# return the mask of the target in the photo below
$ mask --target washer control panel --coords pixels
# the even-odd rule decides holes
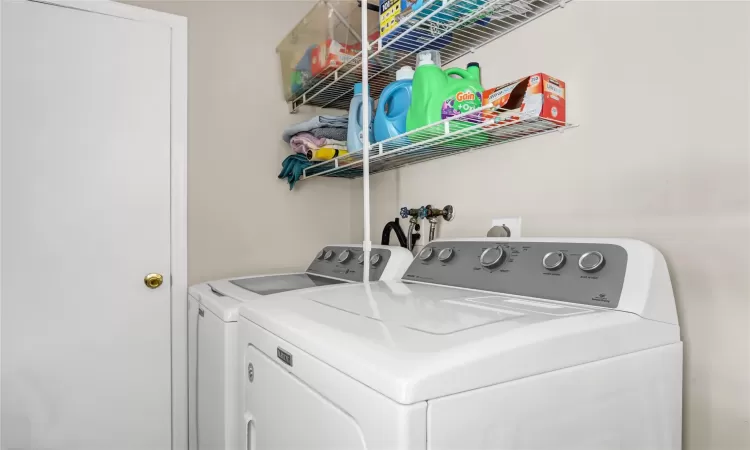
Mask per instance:
[[[538,242],[445,241],[431,243],[422,249],[403,277],[404,281],[417,281],[510,294],[564,301],[574,303],[615,308],[619,303],[625,276],[628,256],[626,250],[618,245],[603,244]]]
[[[361,247],[351,247],[329,246],[319,251],[308,268],[306,272],[313,274],[332,277],[354,281],[362,281],[363,277],[363,271],[365,267],[364,260],[364,252]],[[371,251],[369,264],[370,278],[373,281],[379,280],[385,269],[391,254],[391,250],[374,248]]]

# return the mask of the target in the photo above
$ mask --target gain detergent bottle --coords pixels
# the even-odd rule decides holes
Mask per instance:
[[[480,71],[478,63],[469,63],[466,70],[458,68],[451,68],[444,71],[440,68],[440,57],[437,51],[425,51],[418,54],[418,65],[413,78],[411,104],[407,114],[406,127],[408,132],[481,108],[483,87],[480,82]],[[481,127],[482,118],[481,111],[450,121],[450,132],[456,135],[443,144],[453,147],[466,147],[484,144],[489,139]],[[443,124],[432,127],[428,127],[409,135],[410,141],[418,142],[446,134]]]

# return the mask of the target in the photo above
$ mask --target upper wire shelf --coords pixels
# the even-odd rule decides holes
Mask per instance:
[[[444,66],[461,57],[564,4],[568,0],[428,0],[422,8],[403,19],[397,28],[385,36],[369,44],[368,68],[370,96],[376,99],[385,87],[394,80],[396,71],[407,64],[415,68],[417,52],[429,49],[438,49]],[[295,112],[305,105],[338,109],[348,109],[353,93],[354,84],[362,81],[362,58],[360,53],[333,71],[306,81],[299,94],[289,97],[290,111]],[[453,20],[441,20],[446,17],[457,18]]]
[[[518,114],[501,108],[487,105],[485,107],[462,114],[371,145],[369,149],[369,173],[373,174],[395,169],[409,165],[456,154],[514,141],[555,131],[563,131],[576,125],[533,116],[515,115],[508,117],[510,113]],[[321,176],[353,179],[363,177],[363,151],[357,151],[331,160],[318,163],[305,169],[303,179]]]

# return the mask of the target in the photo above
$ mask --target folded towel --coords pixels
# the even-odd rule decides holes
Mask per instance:
[[[289,143],[292,137],[297,134],[303,132],[307,132],[319,128],[325,127],[346,129],[348,126],[348,117],[344,116],[322,116],[316,116],[306,121],[288,126],[282,133],[282,138],[285,142]]]
[[[316,137],[312,134],[307,132],[303,132],[297,134],[291,138],[290,143],[293,152],[298,153],[305,154],[310,151],[318,149],[322,147],[327,146],[346,149],[346,142],[330,139],[320,137]]]
[[[282,169],[278,177],[281,179],[286,178],[289,184],[289,189],[292,190],[296,182],[301,179],[305,168],[310,166],[313,164],[307,159],[306,155],[298,154],[287,156],[282,163]]]
[[[304,132],[294,135],[290,140],[291,150],[297,153],[305,154],[309,150],[313,150],[319,148],[325,144],[326,138],[319,138],[308,132]]]
[[[310,133],[317,137],[325,138],[334,140],[343,141],[345,142],[347,139],[347,128],[336,128],[326,127],[324,128],[318,128],[310,130]]]

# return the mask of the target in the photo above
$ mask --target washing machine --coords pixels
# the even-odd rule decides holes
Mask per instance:
[[[273,294],[298,290],[321,289],[333,285],[361,282],[365,266],[364,253],[361,246],[351,245],[332,245],[324,248],[316,255],[305,272],[251,276],[207,282],[190,287],[188,299],[189,396],[189,445],[192,450],[237,450],[238,428],[241,415],[238,411],[238,388],[236,351],[237,341],[236,329],[238,308],[241,302],[273,297]],[[387,246],[373,246],[368,264],[371,280],[400,278],[413,260],[413,254],[404,248]]]
[[[642,449],[679,450],[681,445],[682,347],[672,287],[665,260],[657,250],[641,241],[614,239],[488,239],[433,241],[418,254],[400,281],[385,281],[288,293],[242,305],[238,322],[238,356],[242,383],[240,448],[255,450],[307,449],[430,450],[565,450]]]

